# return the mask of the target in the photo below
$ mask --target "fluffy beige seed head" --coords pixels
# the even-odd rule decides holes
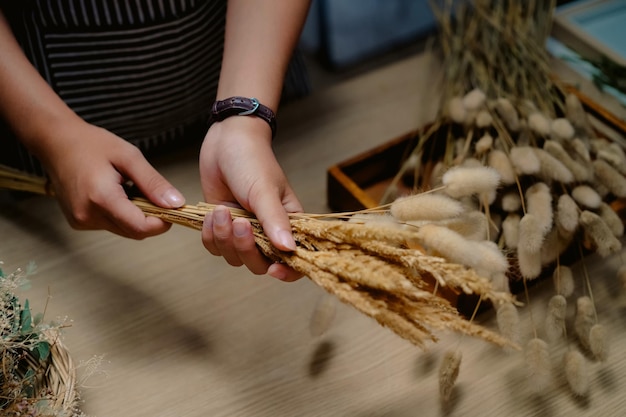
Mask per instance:
[[[510,213],[505,219],[502,224],[502,231],[506,248],[512,249],[516,249],[518,247],[519,231],[520,216],[516,213]]]
[[[533,338],[526,344],[525,355],[528,374],[528,380],[530,388],[535,392],[539,393],[544,391],[549,387],[551,380],[551,364],[548,346],[546,342],[538,338]]]
[[[587,185],[581,185],[574,188],[571,193],[572,198],[580,205],[587,208],[594,209],[598,209],[602,203],[602,199],[598,193],[594,189]]]
[[[493,122],[493,118],[489,112],[485,110],[480,110],[477,114],[475,119],[475,123],[478,128],[486,128],[491,126]]]
[[[551,122],[549,118],[539,112],[534,112],[528,116],[528,125],[531,130],[537,134],[541,136],[546,136],[550,135],[551,131]]]
[[[575,332],[579,340],[584,347],[588,349],[590,348],[590,344],[589,333],[591,328],[595,323],[595,309],[591,298],[587,296],[582,296],[577,299],[575,320],[574,325]]]
[[[574,128],[569,120],[565,118],[556,118],[551,123],[551,135],[556,138],[564,141],[571,140],[574,136],[575,132]]]
[[[465,123],[467,116],[467,111],[463,104],[463,97],[452,97],[448,104],[448,110],[450,118],[456,123],[462,124]]]
[[[457,217],[465,210],[460,202],[444,195],[431,193],[422,193],[414,195],[398,198],[392,204],[390,208],[391,215],[395,218],[401,221],[424,220],[439,220]]]
[[[567,235],[572,233],[577,229],[579,222],[579,213],[580,211],[574,199],[567,194],[562,194],[559,198],[557,204],[556,222],[557,226],[561,230]]]
[[[570,350],[566,352],[564,359],[564,370],[567,381],[573,393],[579,396],[583,396],[587,394],[589,390],[589,378],[586,360],[580,352],[576,350]]]
[[[586,167],[572,159],[562,146],[561,144],[553,140],[546,140],[544,144],[544,150],[547,152],[563,164],[572,174],[575,180],[580,182],[591,180],[592,172]]]
[[[597,253],[602,257],[606,257],[621,250],[622,246],[620,240],[615,237],[606,223],[596,213],[584,210],[580,216],[580,224],[584,230],[586,238],[590,240],[595,247]]]
[[[510,152],[510,159],[517,173],[521,175],[532,175],[538,173],[541,168],[540,162],[532,147],[528,146],[518,146],[512,148]]]
[[[544,230],[543,225],[539,219],[533,214],[528,213],[522,217],[519,223],[519,231],[518,246],[524,250],[531,253],[539,254],[546,232]]]
[[[552,228],[553,221],[552,196],[550,189],[545,183],[541,182],[534,184],[527,189],[525,193],[527,214],[533,215],[537,220],[542,230],[544,235]]]
[[[588,146],[580,138],[576,138],[571,141],[571,145],[574,151],[582,160],[586,162],[590,162],[591,158]]]
[[[516,176],[515,171],[511,162],[509,158],[504,151],[495,149],[489,153],[488,160],[488,165],[497,171],[500,176],[502,183],[507,185],[514,184]]]
[[[478,270],[485,271],[490,275],[496,273],[505,273],[509,266],[507,258],[494,242],[484,241],[475,242],[475,247],[478,257],[478,262],[473,267]]]
[[[609,351],[609,335],[607,330],[605,326],[601,324],[595,324],[590,328],[589,336],[590,350],[596,359],[600,361],[604,362],[608,359]]]
[[[497,307],[496,317],[498,328],[502,335],[515,343],[519,343],[520,337],[520,320],[518,311],[514,304],[510,303],[504,303]]]
[[[476,266],[479,262],[478,254],[474,249],[475,242],[469,241],[459,234],[447,228],[431,224],[428,224],[421,227],[418,231],[416,237],[425,247],[437,253],[452,262],[468,266]]]
[[[519,211],[521,208],[521,199],[519,193],[515,192],[509,192],[504,194],[502,198],[501,204],[503,210],[510,213]]]
[[[599,209],[598,213],[599,215],[607,225],[615,237],[619,237],[623,236],[624,232],[624,224],[618,214],[606,203],[602,202]]]
[[[475,88],[467,93],[463,98],[463,104],[466,109],[473,112],[480,110],[484,105],[486,101],[486,96],[484,92],[479,88]]]
[[[592,129],[589,122],[587,114],[584,109],[578,97],[574,94],[571,93],[566,95],[565,102],[565,110],[566,116],[572,123],[576,128],[582,130],[586,134],[592,134]]]
[[[540,164],[540,169],[537,175],[545,181],[557,181],[566,184],[571,183],[574,179],[573,173],[560,161],[549,153],[542,149],[536,148],[535,152]]]
[[[602,159],[598,159],[593,161],[594,172],[598,182],[608,188],[610,192],[620,199],[626,197],[626,178],[608,163]]]
[[[574,280],[573,273],[570,267],[563,265],[559,265],[553,272],[553,279],[556,293],[565,297],[570,297],[573,293],[575,288],[575,284]]]
[[[453,351],[448,349],[444,355],[439,370],[439,388],[441,401],[445,403],[449,401],[456,381],[458,377],[459,373],[462,356],[458,350]]]
[[[567,302],[564,296],[556,294],[549,300],[544,329],[546,334],[546,338],[550,341],[553,342],[563,337],[566,329],[565,324]]]
[[[493,144],[493,137],[489,134],[487,133],[481,137],[476,143],[475,146],[475,150],[478,155],[480,155],[490,150]]]
[[[508,99],[504,98],[498,98],[496,102],[495,108],[497,112],[503,120],[506,126],[513,132],[519,131],[520,127],[520,120],[517,111],[513,105]]]
[[[499,184],[500,180],[499,174],[492,168],[483,166],[470,168],[462,167],[455,167],[448,170],[443,176],[442,181],[446,187],[445,192],[453,198],[457,198],[477,194],[488,194],[496,190]]]

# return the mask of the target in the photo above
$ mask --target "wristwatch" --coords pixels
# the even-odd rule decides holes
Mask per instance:
[[[211,113],[210,123],[221,121],[232,116],[255,116],[261,118],[269,124],[272,132],[272,138],[275,136],[277,128],[276,117],[273,111],[259,102],[256,98],[248,98],[239,96],[235,96],[222,100],[215,101],[212,106]]]

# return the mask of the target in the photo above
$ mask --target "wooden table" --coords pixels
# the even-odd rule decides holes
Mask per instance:
[[[69,228],[54,200],[38,197],[16,200],[4,194],[0,200],[0,257],[7,272],[33,261],[39,266],[30,290],[19,294],[30,300],[33,311],[42,311],[50,292],[47,319],[66,316],[73,322],[63,338],[79,365],[84,412],[95,417],[222,416],[280,417],[285,416],[535,416],[619,416],[626,407],[625,307],[624,291],[610,284],[613,272],[622,263],[618,256],[599,262],[594,257],[586,264],[593,277],[600,319],[613,332],[612,351],[607,364],[590,363],[591,389],[589,397],[581,399],[571,396],[561,376],[555,376],[553,387],[541,397],[530,394],[525,387],[522,354],[503,352],[481,341],[449,334],[423,352],[344,304],[335,303],[335,319],[322,336],[311,336],[310,319],[318,304],[330,297],[306,278],[289,285],[233,267],[204,251],[197,231],[175,226],[166,234],[140,242],[125,239],[103,232],[78,232]],[[438,68],[429,57],[420,54],[283,107],[275,150],[307,212],[327,212],[325,180],[327,167],[420,126],[433,117],[437,107],[437,86],[431,81]],[[189,203],[201,200],[195,151],[189,149],[154,162],[160,171],[185,193]],[[457,347],[463,352],[463,363],[451,406],[443,409],[438,401],[437,366],[444,350]],[[549,282],[532,291],[534,317],[539,317],[552,290]],[[103,360],[96,373],[88,377],[86,363],[95,357]],[[490,313],[479,318],[487,326],[494,326]]]

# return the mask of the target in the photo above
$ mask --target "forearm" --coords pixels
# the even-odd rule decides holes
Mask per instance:
[[[298,40],[309,6],[310,0],[256,0],[252,2],[245,0],[229,0],[227,15],[224,52],[217,97],[221,99],[237,95],[257,98],[260,102],[276,111],[280,100],[284,76],[292,54]]]
[[[0,10],[0,54],[2,58],[0,62],[0,115],[9,125],[27,148],[36,155],[43,153],[49,132],[56,126],[61,126],[68,121],[78,119],[77,115],[63,102],[27,59],[16,40],[4,16]]]

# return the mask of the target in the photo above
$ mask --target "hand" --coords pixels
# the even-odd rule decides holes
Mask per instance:
[[[152,203],[165,208],[174,208],[184,205],[184,197],[148,163],[138,148],[110,132],[80,120],[69,123],[53,131],[38,154],[50,177],[55,194],[70,225],[76,229],[104,229],[125,237],[140,239],[160,234],[168,230],[172,225],[154,217],[145,216],[142,211],[129,200],[122,185],[130,179]]]
[[[207,202],[234,207],[241,207],[254,213],[261,224],[265,233],[276,248],[287,251],[296,249],[287,212],[302,212],[302,207],[290,186],[271,149],[271,130],[263,120],[253,117],[229,117],[221,122],[213,124],[206,135],[200,154],[200,174],[204,196]],[[267,274],[284,281],[294,281],[303,275],[282,264],[273,263],[262,255],[256,246],[249,221],[241,218],[233,220],[227,207],[218,207],[206,216],[202,233],[203,244],[212,255],[223,256],[230,265],[237,266],[245,265],[254,274]]]

